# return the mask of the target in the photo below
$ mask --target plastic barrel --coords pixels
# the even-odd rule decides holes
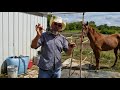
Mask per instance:
[[[18,68],[18,75],[23,74],[25,74],[27,71],[27,69],[29,61],[29,56],[22,56],[16,57],[18,56],[11,56],[13,57],[9,57],[6,59],[7,65],[7,66],[12,65],[16,65]]]

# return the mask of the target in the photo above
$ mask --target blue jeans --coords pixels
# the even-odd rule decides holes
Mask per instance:
[[[61,76],[61,69],[53,70],[45,70],[39,69],[38,79],[39,78],[60,78]]]

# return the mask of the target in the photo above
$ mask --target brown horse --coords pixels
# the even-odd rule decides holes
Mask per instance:
[[[90,45],[93,50],[95,56],[96,62],[96,69],[99,69],[99,65],[100,53],[102,51],[108,51],[114,49],[115,59],[115,61],[112,67],[114,67],[116,64],[118,57],[118,48],[120,51],[120,34],[116,34],[106,35],[96,32],[96,30],[92,28],[92,27],[88,25],[88,21],[86,24],[83,24],[83,32],[86,34],[90,41]]]

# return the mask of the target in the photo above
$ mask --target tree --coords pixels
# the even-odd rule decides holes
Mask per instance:
[[[90,21],[89,24],[91,26],[96,28],[96,25],[94,21]]]
[[[52,15],[47,15],[47,27],[49,27],[50,19]]]
[[[69,23],[69,30],[76,30],[76,25],[74,21],[73,23]]]
[[[65,30],[69,30],[69,23],[66,23],[66,26]]]
[[[105,29],[104,25],[100,25],[96,27],[100,30],[104,30]]]
[[[82,28],[82,21],[80,22],[76,22],[76,30],[81,30]]]

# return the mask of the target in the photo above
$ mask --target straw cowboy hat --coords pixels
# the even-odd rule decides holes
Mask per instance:
[[[62,29],[60,30],[64,30],[66,28],[66,24],[62,19],[62,18],[57,16],[53,16],[52,18],[51,16],[50,23],[50,28],[53,22],[62,23]]]

